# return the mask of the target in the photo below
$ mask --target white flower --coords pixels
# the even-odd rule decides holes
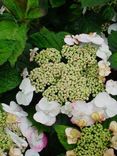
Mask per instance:
[[[112,31],[117,31],[117,23],[113,23],[115,24],[111,24],[108,28],[108,34],[111,34]]]
[[[74,38],[76,37],[73,35],[66,35],[64,39],[64,41],[66,44],[71,46],[75,44],[79,44],[78,40]]]
[[[65,131],[66,137],[67,135],[67,140],[68,144],[76,144],[78,140],[81,136],[80,130],[79,132],[77,129],[73,128],[69,127],[71,128],[66,128]]]
[[[6,9],[3,5],[0,9],[0,14],[2,15]]]
[[[90,43],[90,42],[98,45],[102,45],[102,44],[104,41],[104,39],[95,33],[92,33],[88,34],[84,34],[76,35],[75,38],[79,41],[85,43]]]
[[[32,62],[36,54],[39,54],[36,52],[40,49],[36,47],[34,49],[30,49],[30,62]]]
[[[89,126],[93,124],[94,124],[94,120],[92,119],[90,115],[84,115],[82,116],[74,116],[71,118],[71,122],[74,124],[75,124],[80,127],[83,128],[81,127]]]
[[[33,151],[38,152],[42,151],[42,149],[46,147],[47,143],[47,138],[44,133],[39,133],[37,129],[33,127],[29,127],[31,128],[27,129],[27,132],[26,137],[30,147]]]
[[[94,122],[91,117],[91,115],[95,110],[95,109],[92,102],[87,103],[83,101],[78,101],[74,103],[72,103],[73,110],[72,108],[72,113],[73,117],[72,117],[71,121],[75,124],[82,127],[83,126],[85,125],[86,126],[93,124]]]
[[[36,152],[31,149],[30,149],[26,151],[25,156],[40,156],[38,152]]]
[[[48,126],[50,126],[55,123],[56,119],[56,116],[59,114],[60,110],[60,104],[55,101],[51,101],[50,103],[47,99],[48,98],[43,97],[36,106],[36,111],[37,111],[34,115],[33,117],[35,121],[36,120],[38,122],[39,122]]]
[[[74,103],[72,103],[73,110],[72,111],[72,115],[77,117],[78,116],[90,115],[93,111],[94,108],[91,102],[89,103],[84,102],[86,101],[77,101]]]
[[[64,42],[69,45],[74,45],[74,39],[70,36],[72,35],[66,35],[64,39]]]
[[[28,69],[26,68],[24,68],[23,73],[22,71],[21,75],[23,78],[23,79],[27,77],[28,75]]]
[[[96,53],[97,56],[102,59],[106,61],[107,61],[112,54],[110,50],[109,49],[108,45],[105,43],[103,43],[98,49]]]
[[[109,80],[106,82],[106,90],[109,94],[113,95],[117,95],[117,81]]]
[[[20,106],[13,101],[12,102],[11,100],[10,105],[7,105],[3,103],[2,102],[3,110],[11,114],[15,115],[20,118],[22,117],[26,117],[28,114],[25,112],[23,110]]]
[[[9,156],[23,156],[23,155],[20,148],[11,147],[9,152]]]
[[[104,77],[109,75],[111,72],[111,70],[109,66],[110,66],[110,62],[109,62],[102,60],[98,62],[99,70],[99,74],[100,76],[104,76]]]
[[[72,115],[72,104],[70,102],[66,102],[64,106],[61,107],[61,113],[65,114],[69,117],[73,116]]]
[[[25,139],[22,138],[17,135],[13,132],[11,131],[7,128],[6,127],[6,132],[11,138],[14,143],[21,149],[26,148],[28,145]]]
[[[103,92],[99,93],[95,98],[94,101],[94,105],[99,108],[100,108],[105,111],[107,118],[112,117],[116,115],[117,115],[117,108],[116,110],[117,105],[117,101],[110,96],[109,95],[109,94],[105,92]]]
[[[21,83],[19,87],[19,88],[22,90],[18,92],[16,96],[16,101],[17,99],[18,104],[27,106],[28,105],[29,105],[33,97],[33,92],[35,89],[31,84],[30,79],[28,78],[24,78]]]

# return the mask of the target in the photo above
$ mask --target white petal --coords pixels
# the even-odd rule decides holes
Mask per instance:
[[[33,117],[35,121],[39,122],[46,125],[50,126],[55,123],[56,119],[55,117],[52,117],[46,114],[41,111],[36,113],[35,113]]]
[[[69,45],[74,45],[74,40],[70,35],[67,35],[66,37],[65,35],[64,42]]]
[[[111,24],[108,28],[108,34],[111,34],[112,30],[115,31],[117,31],[117,23],[113,23],[115,24]]]
[[[66,102],[64,106],[61,107],[61,113],[68,115],[68,117],[71,117],[72,115],[72,104],[70,102]]]
[[[17,99],[18,104],[26,106],[28,106],[32,100],[33,96],[33,92],[31,92],[27,94],[25,94],[21,91],[19,91],[16,96],[16,101]]]
[[[26,118],[21,118],[19,124],[18,124],[21,131],[24,137],[25,136],[26,137],[27,136],[27,132],[30,128],[32,125],[32,123]]]
[[[92,36],[90,34],[90,41],[95,44],[100,45],[104,42],[104,39],[98,35],[96,34]]]
[[[96,54],[98,57],[106,61],[107,61],[112,54],[110,50],[109,49],[108,45],[106,44],[102,44],[97,51]]]
[[[26,140],[22,138],[17,135],[8,129],[6,129],[6,133],[9,134],[14,143],[20,148],[22,149],[24,146],[26,148],[28,145],[26,141],[24,141]]]
[[[79,40],[78,41],[85,43],[89,43],[90,42],[89,37],[89,35],[87,34],[79,34],[81,35],[76,35],[75,38]]]
[[[26,151],[25,156],[40,156],[39,153],[34,151],[35,150],[30,149]]]
[[[116,112],[117,112],[117,108],[116,110],[117,105],[117,101],[111,97],[108,93],[104,92],[100,93],[95,97],[94,102],[97,107],[100,107],[105,109],[106,111],[107,109],[107,114],[111,113],[114,112],[112,113]],[[111,110],[110,112],[108,111]]]
[[[107,105],[110,101],[110,97],[106,92],[102,92],[100,93],[96,96],[94,100],[94,104],[98,107],[106,108]]]
[[[116,110],[117,105],[116,103],[116,107],[111,106],[110,110],[109,108],[106,109],[106,113],[109,118],[113,117],[113,116],[117,115],[117,108]],[[112,109],[112,107],[113,107],[113,108]]]
[[[92,103],[87,103],[83,101],[77,101],[77,102],[72,104],[73,109],[72,114],[74,116],[79,116],[90,115],[91,114],[93,110],[93,106]]]
[[[9,113],[13,114],[19,117],[26,117],[28,114],[24,111],[23,111],[21,107],[13,101],[12,102],[11,100],[10,105],[2,104],[4,110]]]
[[[58,102],[54,101],[49,102],[47,99],[48,98],[43,97],[36,106],[36,110],[38,111],[42,110],[42,111],[51,115],[52,116],[56,116],[60,111],[60,104]]]
[[[35,89],[31,84],[30,79],[28,78],[24,78],[21,83],[19,87],[22,91],[23,92],[26,94],[34,91]]]
[[[117,81],[109,80],[106,82],[106,90],[109,94],[113,95],[117,95]]]

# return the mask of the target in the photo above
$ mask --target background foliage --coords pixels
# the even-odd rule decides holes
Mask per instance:
[[[65,35],[70,33],[73,34],[96,32],[100,34],[101,32],[105,33],[106,37],[108,38],[109,46],[113,53],[112,57],[110,59],[112,68],[114,72],[113,77],[117,80],[116,73],[117,75],[117,31],[113,31],[109,36],[107,30],[108,26],[113,23],[112,19],[115,15],[117,21],[117,0],[55,0],[1,0],[0,4],[5,6],[7,9],[4,13],[0,15],[0,102],[4,102],[9,103],[14,97],[14,95],[18,89],[17,87],[21,81],[21,73],[26,66],[30,70],[35,65],[29,62],[29,49],[37,46],[40,50],[43,48],[53,47],[60,50],[63,44],[63,39]],[[61,146],[57,138],[57,128],[52,128],[50,134],[50,128],[47,128],[47,133],[49,140],[48,139],[49,144],[45,151],[42,151],[41,156],[64,156],[65,148]],[[63,122],[69,124],[67,117],[62,115],[63,116],[58,116],[58,122],[63,123]],[[37,125],[37,128],[45,128],[45,127]],[[29,108],[30,119],[32,118],[30,109]],[[36,101],[33,102],[36,103]]]

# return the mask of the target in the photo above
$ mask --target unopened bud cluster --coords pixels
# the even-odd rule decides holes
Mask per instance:
[[[13,143],[11,139],[5,132],[6,123],[7,113],[3,112],[5,111],[0,110],[0,151],[5,151],[9,150]]]
[[[103,155],[105,151],[109,146],[110,145],[111,133],[110,134],[109,130],[102,128],[104,127],[100,124],[95,124],[97,125],[94,125],[90,127],[83,128],[82,131],[80,140],[78,140],[77,146],[75,150],[74,148],[74,151],[76,155],[77,156],[103,156]]]
[[[35,56],[35,60],[39,65],[40,66],[32,70],[30,74],[30,78],[32,85],[36,88],[36,92],[42,92],[43,96],[47,97],[50,101],[55,100],[61,103],[62,104],[67,101],[71,101],[72,102],[78,100],[88,100],[90,96],[90,95],[94,96],[105,89],[104,88],[103,80],[100,79],[99,75],[99,71],[97,63],[96,56],[97,47],[92,44],[83,44],[79,45],[69,46],[67,45],[63,46],[61,53],[57,50],[53,48],[49,48],[45,50],[43,50],[38,54]]]

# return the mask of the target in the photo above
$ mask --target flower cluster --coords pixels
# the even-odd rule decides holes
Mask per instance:
[[[3,103],[2,105],[3,109],[4,110],[0,111],[0,152],[9,154],[9,156],[14,156],[18,155],[19,156],[23,156],[24,151],[25,151],[28,146],[29,145],[31,149],[27,150],[25,154],[25,156],[30,156],[34,155],[39,156],[38,152],[39,152],[46,146],[47,142],[47,141],[46,137],[44,133],[39,133],[36,128],[32,126],[32,125],[27,118],[27,113],[23,111],[21,107],[17,104],[14,102],[12,100],[9,106]]]
[[[84,100],[88,100],[91,94],[94,97],[100,92],[104,90],[104,81],[103,77],[108,75],[110,73],[110,69],[109,67],[105,65],[101,66],[99,71],[99,69],[98,64],[96,58],[96,53],[99,47],[95,45],[90,43],[87,43],[83,44],[70,46],[68,45],[63,46],[61,53],[57,50],[52,48],[45,49],[47,50],[42,50],[40,53],[35,56],[35,60],[39,65],[40,66],[32,70],[29,77],[33,86],[35,87],[37,93],[38,92],[42,92],[44,97],[47,97],[49,101],[57,101],[62,104],[68,101]],[[80,37],[82,41],[82,36],[80,36]]]
[[[5,129],[7,124],[6,121],[7,115],[1,108],[0,113],[0,152],[3,152],[10,149],[10,148],[13,144],[12,140],[11,139],[7,133],[6,134]]]
[[[86,127],[81,130],[81,136],[77,141],[77,147],[73,150],[74,154],[74,156],[86,156],[84,155],[91,156],[103,156],[103,155],[105,151],[110,145],[111,136],[111,132],[109,130],[102,128],[104,127],[100,124],[95,124],[97,125],[94,125],[90,127]],[[69,153],[66,155],[69,156]]]
[[[77,101],[73,103],[68,102],[63,106],[61,108],[61,112],[64,114],[69,115],[67,116],[72,117],[71,119],[72,123],[76,124],[77,126],[82,127],[86,126],[91,125],[98,121],[99,122],[101,122],[108,118],[115,116],[117,113],[116,106],[117,108],[117,101],[110,96],[107,92],[101,92],[91,101],[87,103],[84,101]]]

